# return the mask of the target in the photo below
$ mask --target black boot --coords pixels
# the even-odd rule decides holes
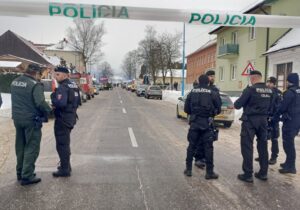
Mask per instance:
[[[205,179],[209,179],[207,180],[212,179],[218,179],[219,175],[212,171],[213,172],[207,172],[205,176]]]
[[[240,174],[236,177],[240,180],[248,183],[253,183],[253,177],[252,176],[248,176],[244,174]]]
[[[57,171],[52,173],[53,177],[70,177],[71,176],[71,172],[69,170],[65,170],[62,169],[58,170]]]
[[[188,176],[186,177],[191,177],[192,175],[192,171],[187,169],[184,170],[184,175]]]
[[[280,163],[280,167],[282,168],[286,168],[286,163],[284,162],[285,163]]]
[[[202,160],[199,160],[195,161],[195,166],[196,166],[201,169],[204,169],[205,167],[205,162],[202,161]]]
[[[254,176],[258,179],[262,180],[263,181],[267,181],[268,178],[266,174],[262,174],[258,172],[255,172]]]
[[[22,180],[22,176],[19,174],[17,174],[17,181],[21,181]],[[34,178],[36,175],[36,173],[33,173]]]
[[[281,168],[283,169],[279,169],[279,173],[284,174],[288,174],[288,173],[292,174],[296,174],[297,173],[296,169],[295,169]]]
[[[271,158],[269,161],[269,165],[275,165],[277,163],[277,159],[275,158]]]
[[[41,178],[34,177],[30,179],[23,179],[21,180],[21,184],[22,186],[34,184],[41,182]]]

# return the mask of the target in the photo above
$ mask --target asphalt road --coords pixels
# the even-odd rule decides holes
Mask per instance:
[[[55,169],[58,161],[53,133],[53,121],[44,126],[41,150],[36,169],[37,175],[42,178],[42,182],[33,186],[20,186],[16,180],[15,171],[15,157],[13,147],[14,133],[10,131],[10,144],[8,157],[0,170],[0,209],[7,210],[14,209],[30,210],[39,209],[43,210],[52,209],[66,210],[73,209],[79,210],[94,209],[212,209],[299,209],[300,203],[300,175],[282,175],[278,173],[278,164],[270,167],[269,179],[266,183],[256,179],[253,184],[243,183],[237,180],[236,175],[241,172],[241,157],[239,143],[239,135],[240,125],[236,122],[231,129],[221,129],[219,141],[215,143],[215,168],[221,177],[217,180],[205,181],[203,170],[194,168],[193,177],[188,178],[183,175],[186,154],[188,125],[185,120],[175,119],[175,106],[167,102],[158,100],[149,100],[137,97],[132,93],[117,88],[112,91],[102,92],[78,110],[80,119],[72,133],[72,166],[73,172],[71,178],[53,178],[51,174]],[[283,160],[282,148],[279,163]],[[7,126],[11,129],[12,123],[6,122]],[[259,165],[254,162],[256,171]],[[299,151],[297,157],[299,159]]]

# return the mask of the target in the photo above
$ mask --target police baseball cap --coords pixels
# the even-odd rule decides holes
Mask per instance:
[[[60,66],[56,67],[54,71],[57,72],[66,73],[66,74],[70,73],[68,69],[68,68]]]
[[[257,75],[262,76],[261,72],[257,70],[254,70],[250,72],[250,75]]]
[[[207,76],[214,76],[215,75],[215,71],[213,70],[208,70],[206,73]]]
[[[276,78],[271,76],[271,77],[268,78],[267,82],[271,83],[276,84],[277,80]]]
[[[42,72],[43,69],[38,65],[36,64],[29,64],[26,71],[29,72]]]

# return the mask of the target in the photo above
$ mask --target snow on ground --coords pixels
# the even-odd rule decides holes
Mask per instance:
[[[1,95],[3,103],[0,109],[0,117],[10,117],[11,113],[11,94],[9,94],[1,93]]]

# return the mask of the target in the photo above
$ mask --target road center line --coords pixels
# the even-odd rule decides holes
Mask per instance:
[[[122,108],[123,113],[126,114],[127,113],[125,108]]]
[[[134,148],[138,147],[137,141],[136,140],[133,130],[130,126],[128,129],[130,138],[131,139],[132,147],[136,147]]]

